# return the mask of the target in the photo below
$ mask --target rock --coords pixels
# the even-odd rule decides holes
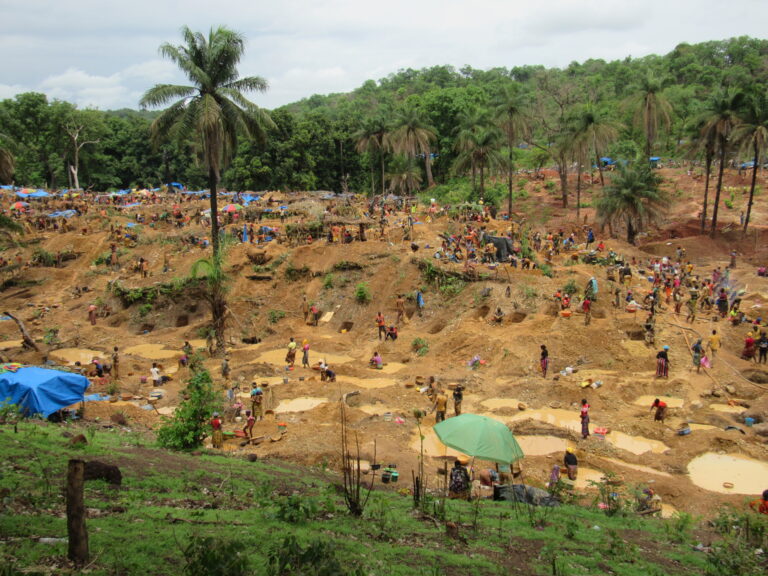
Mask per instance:
[[[256,462],[258,459],[258,455],[253,453],[251,453],[247,455],[246,458],[249,462]]]
[[[103,480],[114,486],[120,486],[122,482],[122,475],[120,470],[117,466],[104,463],[100,461],[85,461],[84,476],[84,480]]]
[[[713,389],[710,393],[711,396],[716,397],[718,398],[722,396],[722,392],[718,389]]]
[[[736,393],[736,388],[732,385],[727,385],[725,386],[725,390],[728,394],[732,395],[735,395]]]
[[[518,410],[523,411],[527,409],[527,405],[523,402],[519,402],[517,406]]]
[[[87,439],[86,438],[83,434],[78,434],[70,439],[68,443],[70,446],[87,445],[88,443]]]

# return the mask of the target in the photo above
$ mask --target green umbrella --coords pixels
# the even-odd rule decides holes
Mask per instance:
[[[488,417],[472,414],[463,414],[439,423],[434,426],[434,431],[442,443],[463,453],[473,457],[505,464],[510,464],[525,457],[522,450],[507,426],[501,422]]]

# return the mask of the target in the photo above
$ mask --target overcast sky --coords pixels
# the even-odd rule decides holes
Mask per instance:
[[[246,54],[239,68],[240,74],[266,77],[270,87],[266,94],[251,94],[252,102],[269,109],[316,94],[351,91],[368,79],[377,80],[406,67],[419,68],[445,64],[486,69],[498,66],[536,65],[561,66],[591,58],[616,59],[666,53],[682,42],[692,43],[744,35],[764,38],[768,16],[768,0],[400,0],[123,0],[0,0],[0,99],[33,90],[86,107],[105,109],[136,108],[143,92],[156,83],[187,84],[174,65],[158,56],[158,47],[164,42],[181,43],[180,26],[206,32],[213,26],[223,25],[246,35]]]

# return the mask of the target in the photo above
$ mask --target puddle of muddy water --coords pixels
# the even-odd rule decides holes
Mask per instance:
[[[140,356],[147,359],[154,360],[163,360],[175,358],[181,356],[181,350],[173,350],[165,349],[163,345],[155,344],[142,344],[126,348],[123,352],[126,354]]]
[[[56,350],[50,352],[50,356],[55,360],[72,364],[78,361],[82,364],[90,364],[94,358],[104,358],[105,354],[102,352],[94,350],[77,348],[64,348]]]
[[[310,363],[313,364],[324,358],[328,364],[332,366],[335,364],[344,364],[355,360],[351,356],[329,353],[325,353],[310,349]],[[258,363],[269,363],[281,365],[285,365],[285,359],[288,348],[281,348],[264,352],[255,359],[249,362],[249,364]],[[297,365],[301,366],[301,351],[297,349],[297,354],[296,359]]]
[[[578,433],[581,428],[580,420],[576,411],[569,411],[562,409],[544,409],[525,411],[508,418],[511,422],[530,418]],[[619,448],[639,455],[647,452],[662,453],[670,449],[661,442],[641,437],[632,436],[612,430],[605,438],[607,442]],[[600,425],[592,422],[592,429]]]
[[[516,436],[515,437],[525,456],[538,456],[556,453],[561,453],[565,452],[567,445],[566,439],[553,436]]]
[[[605,472],[589,468],[579,466],[577,478],[575,484],[575,488],[582,489],[592,488],[589,482],[600,482]],[[567,479],[567,472],[561,470],[562,477]]]
[[[366,405],[355,406],[354,408],[368,414],[373,415],[381,416],[386,413],[390,413],[395,417],[394,415],[402,411],[392,408],[382,404],[364,404]]]
[[[720,412],[729,413],[740,413],[746,410],[746,408],[739,406],[735,406],[724,404],[715,403],[708,405],[710,409]]]
[[[710,491],[727,494],[760,494],[766,487],[765,480],[768,476],[768,463],[740,456],[730,455],[723,455],[710,452],[700,455],[688,463],[688,472],[692,482],[696,485]],[[726,483],[733,484],[731,488],[725,486]]]
[[[361,378],[350,376],[338,376],[338,381],[343,384],[351,384],[362,388],[371,389],[387,388],[396,385],[396,381],[393,379],[379,378]]]
[[[644,395],[635,399],[634,404],[636,405],[650,407],[657,397],[667,404],[669,408],[680,408],[684,405],[684,400],[680,398],[670,397],[664,396]]]
[[[20,347],[23,345],[23,340],[8,340],[0,342],[0,350],[7,350]]]
[[[423,430],[424,436],[424,442],[423,444],[425,456],[436,457],[456,457],[461,455],[461,453],[444,445],[438,438],[433,429]],[[421,451],[421,443],[418,431],[414,435],[409,447],[417,453]]]
[[[489,409],[493,410],[507,408],[517,408],[520,401],[515,399],[509,398],[490,398],[480,402],[481,405]]]
[[[275,411],[276,413],[299,412],[310,410],[324,403],[328,402],[328,398],[300,397],[291,400],[281,401]]]

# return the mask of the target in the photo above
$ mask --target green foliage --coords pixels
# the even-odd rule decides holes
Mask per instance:
[[[270,309],[268,312],[268,320],[270,324],[275,324],[285,317],[286,313],[282,310]]]
[[[227,540],[206,536],[202,536],[193,534],[184,550],[185,565],[183,571],[184,576],[248,576],[252,574],[249,564],[246,544],[235,540]]]
[[[153,308],[153,304],[150,302],[146,302],[141,305],[138,310],[140,318],[144,318],[151,312]]]
[[[46,267],[52,267],[56,265],[56,259],[55,255],[37,246],[34,251],[31,259],[32,263],[38,265]]]
[[[293,524],[302,524],[318,515],[318,506],[316,501],[310,497],[304,497],[298,494],[292,494],[287,496],[279,498],[276,502],[277,509],[275,515],[278,520]]]
[[[334,286],[334,275],[331,273],[327,273],[329,274],[326,274],[323,280],[323,284],[322,285],[323,289],[328,290],[332,289]]]
[[[691,531],[695,523],[692,515],[684,512],[677,512],[663,525],[670,541],[682,544],[688,542],[691,537]]]
[[[424,356],[428,353],[429,349],[429,345],[427,340],[423,338],[417,337],[412,341],[411,345],[411,349],[419,356]]]
[[[60,329],[57,325],[53,327],[47,328],[43,337],[43,341],[46,345],[50,346],[54,346],[61,343],[59,336]]]
[[[447,297],[453,297],[459,294],[463,291],[467,284],[464,280],[454,277],[445,277],[439,286],[439,289],[442,294]]]
[[[547,264],[541,264],[538,266],[544,276],[551,278],[554,276],[554,272],[551,266]]]
[[[562,294],[574,295],[579,293],[579,289],[574,279],[569,279],[567,283],[560,289]]]
[[[366,573],[359,567],[339,559],[336,548],[330,543],[320,540],[311,540],[306,547],[302,547],[295,536],[287,536],[269,551],[266,574],[270,576],[362,576]]]
[[[372,298],[368,284],[364,282],[357,284],[355,288],[355,299],[358,303],[363,304],[367,304],[371,302]]]
[[[185,398],[180,402],[171,418],[164,418],[162,423],[157,432],[157,439],[160,446],[174,450],[189,450],[197,448],[202,445],[204,439],[208,434],[210,426],[209,421],[212,413],[217,410],[219,401],[213,387],[213,382],[209,372],[202,365],[202,358],[196,355],[191,359],[190,366],[192,376],[184,392]]]
[[[22,415],[20,406],[15,404],[10,403],[10,398],[5,398],[4,402],[0,402],[0,424],[13,424],[19,421]]]
[[[296,281],[303,278],[308,277],[311,273],[310,269],[306,265],[296,269],[293,265],[289,263],[284,271],[284,275],[286,279],[291,282]]]
[[[361,264],[351,261],[341,260],[333,265],[332,269],[335,271],[340,271],[361,270],[364,268]]]

